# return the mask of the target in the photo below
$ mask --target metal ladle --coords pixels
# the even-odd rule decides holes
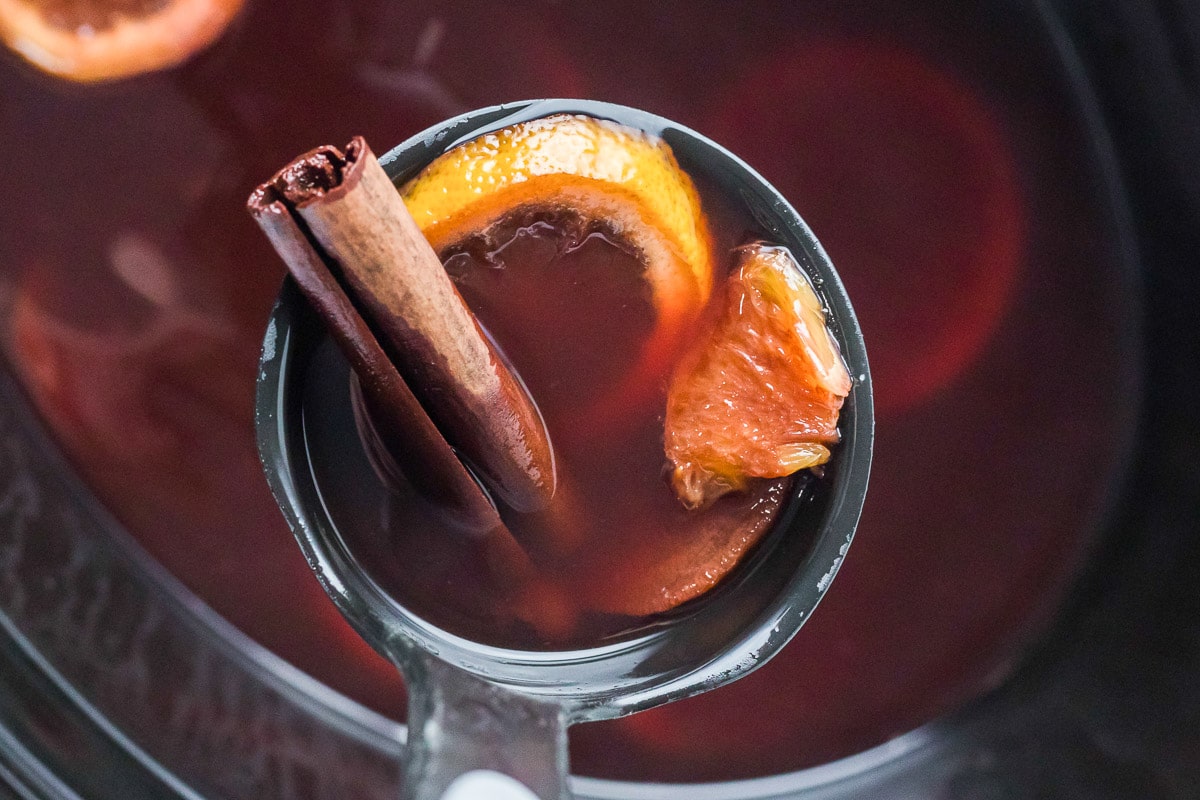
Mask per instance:
[[[741,160],[701,135],[665,119],[626,107],[589,101],[545,100],[509,104],[463,114],[406,141],[379,160],[398,185],[447,149],[490,130],[556,113],[581,113],[656,133],[669,143],[684,168],[700,163],[721,190],[741,199],[772,243],[787,246],[810,276],[827,305],[829,323],[855,383],[841,413],[841,439],[814,494],[791,503],[749,564],[734,571],[723,588],[690,611],[629,639],[590,649],[563,651],[520,651],[475,643],[438,628],[405,608],[376,583],[332,518],[322,493],[330,491],[308,439],[314,408],[304,386],[330,362],[321,324],[289,279],[270,317],[257,384],[256,425],[259,452],[276,500],[322,586],[359,635],[401,670],[410,692],[403,795],[411,800],[531,794],[545,800],[569,798],[566,730],[570,724],[618,717],[710,690],[750,673],[779,651],[806,622],[830,585],[851,543],[867,490],[874,434],[872,391],[863,336],[839,277],[809,228],[780,194]],[[346,386],[344,361],[328,382],[336,395]]]

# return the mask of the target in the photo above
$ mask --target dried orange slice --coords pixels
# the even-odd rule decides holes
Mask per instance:
[[[738,270],[729,278],[723,311],[709,335],[678,365],[668,392],[664,441],[676,492],[687,507],[701,507],[727,492],[745,489],[749,478],[777,478],[826,462],[830,455],[829,446],[838,440],[837,419],[852,384],[839,350],[827,328],[820,300],[788,250],[779,247],[752,245],[742,249]]]
[[[713,278],[710,234],[696,189],[666,143],[656,136],[612,122],[581,115],[558,114],[501,128],[448,151],[428,166],[403,189],[405,202],[434,249],[440,253],[486,231],[515,212],[532,210],[565,211],[603,224],[617,237],[638,250],[657,317],[655,326],[627,380],[611,393],[633,403],[644,388],[661,379],[677,352],[679,342],[711,294]]]
[[[9,47],[42,70],[71,80],[86,82],[114,79],[173,66],[214,41],[224,31],[245,0],[0,0],[0,35]]]

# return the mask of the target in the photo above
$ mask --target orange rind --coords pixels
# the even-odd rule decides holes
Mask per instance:
[[[597,224],[638,251],[656,316],[654,329],[625,380],[597,404],[610,410],[636,403],[665,376],[691,323],[696,319],[712,291],[713,277],[710,231],[695,187],[666,143],[654,135],[612,122],[581,115],[557,114],[505,127],[456,147],[435,160],[402,189],[406,205],[434,249],[441,254],[486,233],[491,227],[518,212],[565,212]]]

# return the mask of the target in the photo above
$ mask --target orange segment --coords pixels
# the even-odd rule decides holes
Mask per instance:
[[[565,211],[604,224],[613,234],[639,251],[657,318],[656,326],[625,383],[612,392],[629,404],[664,374],[685,332],[710,295],[713,281],[710,234],[696,189],[666,143],[654,136],[616,123],[578,115],[560,114],[513,125],[480,137],[440,156],[402,190],[407,206],[436,251],[440,253],[479,234],[517,210]]]
[[[754,245],[742,249],[738,270],[728,280],[724,309],[709,335],[679,364],[669,389],[664,439],[675,491],[687,507],[701,507],[727,492],[745,489],[748,477],[776,478],[824,463],[830,456],[829,446],[838,440],[837,417],[852,384],[837,346],[826,326],[820,300],[789,252],[784,248]]]
[[[76,81],[87,82],[114,79],[173,66],[214,41],[223,32],[245,0],[0,0],[0,35],[10,48],[44,71]]]

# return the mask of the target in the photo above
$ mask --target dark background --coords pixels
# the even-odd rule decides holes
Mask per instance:
[[[1082,585],[1050,651],[1040,653],[1014,686],[990,702],[1008,709],[995,708],[974,765],[952,780],[947,793],[954,798],[1069,798],[1140,800],[1200,797],[1200,400],[1200,246],[1200,4],[1179,0],[1116,2],[1063,2],[1053,3],[1074,40],[1112,136],[1143,266],[1147,386],[1132,477],[1125,487],[1103,557]]]

